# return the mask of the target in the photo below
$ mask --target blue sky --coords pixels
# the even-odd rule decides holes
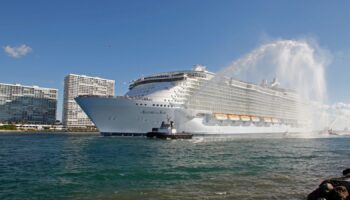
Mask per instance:
[[[333,62],[327,69],[329,102],[350,102],[349,86],[350,64],[350,1],[294,1],[272,0],[257,1],[171,0],[158,0],[96,1],[82,0],[58,1],[34,0],[30,1],[2,0],[0,4],[0,67],[1,71],[0,82],[22,84],[58,88],[60,94],[58,110],[60,119],[62,106],[63,82],[64,76],[70,73],[93,75],[116,80],[116,94],[123,94],[127,88],[124,83],[143,75],[159,72],[191,68],[192,64],[200,63],[206,65],[210,71],[217,71],[258,46],[266,39],[291,39],[307,37],[317,40],[320,46],[330,51],[333,56]],[[17,58],[9,56],[4,51],[6,46],[16,47],[24,44],[32,49]]]

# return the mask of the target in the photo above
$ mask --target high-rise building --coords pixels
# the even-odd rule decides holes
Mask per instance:
[[[0,83],[0,122],[11,123],[18,123],[41,124],[51,124],[55,123],[56,119],[57,97],[57,89],[48,88],[44,88],[36,86],[25,86],[18,84],[10,84]]]
[[[64,102],[63,109],[63,125],[68,128],[75,127],[86,127],[94,125],[84,112],[76,102],[74,98],[80,95],[86,95],[109,96],[114,96],[115,84],[114,80],[103,79],[98,77],[91,77],[83,75],[70,74],[65,77],[64,84]]]

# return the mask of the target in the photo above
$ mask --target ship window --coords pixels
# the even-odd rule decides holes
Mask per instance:
[[[141,107],[143,104],[140,104]]]
[[[160,104],[157,104],[157,108],[159,105]]]
[[[146,106],[147,106],[147,104],[143,104]]]
[[[135,104],[138,105],[138,103]]]
[[[152,105],[155,106],[155,104]]]

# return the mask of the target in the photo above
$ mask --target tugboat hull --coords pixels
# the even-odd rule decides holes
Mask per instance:
[[[145,135],[149,138],[167,139],[192,139],[193,135],[194,134],[186,133],[181,133],[171,134],[167,134],[155,132],[149,132]]]

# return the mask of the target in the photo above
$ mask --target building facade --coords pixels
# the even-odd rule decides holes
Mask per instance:
[[[95,126],[76,102],[74,98],[80,95],[86,95],[109,96],[114,96],[115,86],[115,81],[113,80],[104,79],[97,77],[91,77],[83,75],[70,74],[64,78],[64,91],[63,114],[62,119],[64,127],[70,128],[77,127],[84,127]]]
[[[16,123],[39,124],[54,124],[56,120],[57,99],[58,93],[57,89],[48,88],[44,88],[36,86],[25,86],[18,84],[10,84],[0,83],[0,122],[5,123]]]

